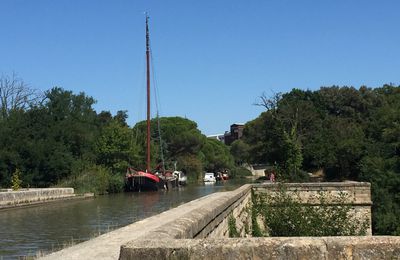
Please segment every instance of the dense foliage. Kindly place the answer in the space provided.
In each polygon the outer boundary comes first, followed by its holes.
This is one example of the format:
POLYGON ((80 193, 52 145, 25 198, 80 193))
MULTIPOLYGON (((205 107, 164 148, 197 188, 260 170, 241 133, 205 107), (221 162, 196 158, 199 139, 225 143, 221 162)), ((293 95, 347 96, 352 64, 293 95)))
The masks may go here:
POLYGON ((299 194, 295 192, 288 192, 283 184, 275 194, 253 194, 253 205, 252 214, 255 214, 254 218, 262 220, 265 230, 260 230, 256 228, 256 232, 252 234, 256 236, 279 236, 283 237, 294 236, 344 236, 365 235, 369 225, 369 218, 365 215, 363 219, 352 215, 352 207, 349 203, 348 195, 341 193, 329 196, 321 192, 316 196, 308 198, 308 201, 302 201, 299 194), (317 201, 318 206, 314 206, 317 201))
MULTIPOLYGON (((152 164, 154 168, 161 163, 164 157, 165 168, 170 169, 176 168, 188 173, 189 180, 193 181, 202 180, 204 170, 214 172, 220 171, 226 169, 231 169, 234 167, 233 158, 229 151, 228 147, 221 142, 216 140, 208 139, 197 129, 197 124, 191 120, 178 117, 164 117, 157 119, 153 119, 151 123, 152 141, 152 156, 152 164)), ((138 164, 135 167, 144 167, 145 157, 145 142, 146 122, 143 121, 138 123, 133 129, 133 132, 136 137, 137 143, 140 148, 138 164)))
MULTIPOLYGON (((184 170, 192 182, 200 180, 204 171, 218 172, 228 169, 232 176, 244 176, 250 173, 239 166, 247 163, 260 164, 268 163, 275 168, 278 180, 307 181, 307 172, 324 171, 326 180, 354 180, 371 182, 373 203, 373 233, 400 235, 400 123, 400 86, 385 85, 381 88, 323 87, 316 91, 295 89, 285 94, 277 94, 270 97, 263 95, 259 104, 267 109, 257 118, 245 124, 243 139, 233 142, 229 148, 221 143, 207 138, 199 131, 195 122, 179 117, 170 117, 152 121, 152 168, 156 167, 164 160, 166 168, 184 170)), ((100 193, 121 191, 124 183, 124 174, 128 166, 143 170, 145 159, 145 122, 139 122, 132 128, 126 123, 127 111, 119 111, 114 116, 108 111, 97 112, 92 108, 96 101, 84 93, 75 94, 70 91, 55 87, 44 94, 29 88, 20 78, 0 76, 0 187, 46 187, 56 185, 70 185, 81 191, 92 191, 100 193)))
MULTIPOLYGON (((108 111, 97 112, 92 108, 96 101, 84 93, 76 94, 58 87, 41 94, 29 88, 22 80, 3 76, 0 81, 0 187, 17 186, 17 179, 13 173, 18 172, 18 186, 27 187, 71 186, 82 192, 90 191, 100 194, 108 192, 118 192, 123 190, 124 178, 127 167, 145 169, 145 135, 146 121, 139 122, 131 129, 126 122, 127 116, 126 111, 120 111, 114 116, 108 111)), ((179 117, 163 117, 158 120, 153 118, 151 126, 152 156, 152 168, 157 167, 164 159, 167 170, 175 168, 186 172, 191 181, 201 180, 204 170, 216 172, 234 167, 233 158, 228 149, 223 143, 208 139, 199 131, 195 122, 179 117)))
POLYGON ((307 176, 306 172, 314 172, 321 169, 325 174, 325 180, 351 180, 371 182, 373 203, 373 233, 378 234, 400 235, 400 158, 400 86, 386 85, 374 89, 363 87, 356 89, 352 87, 323 87, 316 91, 294 89, 290 92, 282 95, 278 94, 271 97, 262 96, 260 104, 267 109, 259 117, 247 123, 244 130, 243 143, 239 145, 234 149, 245 151, 246 158, 236 156, 236 160, 254 163, 268 163, 276 167, 278 173, 277 180, 306 180, 307 176))

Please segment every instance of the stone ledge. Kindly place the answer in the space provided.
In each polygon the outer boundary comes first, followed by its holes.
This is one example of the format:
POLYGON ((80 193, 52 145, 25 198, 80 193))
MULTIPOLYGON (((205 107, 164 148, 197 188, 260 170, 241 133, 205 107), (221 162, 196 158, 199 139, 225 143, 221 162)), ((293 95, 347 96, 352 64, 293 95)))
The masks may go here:
POLYGON ((75 197, 74 190, 73 188, 45 188, 41 189, 33 189, 16 191, 12 191, 0 192, 0 208, 8 208, 23 205, 27 205, 46 202, 47 201, 62 199, 68 198, 75 197))
POLYGON ((159 228, 154 229, 145 236, 145 239, 159 239, 188 238, 203 238, 209 233, 232 211, 234 207, 244 199, 246 194, 250 193, 251 185, 247 184, 233 191, 227 192, 217 193, 212 197, 210 197, 210 203, 206 205, 198 205, 189 212, 181 216, 175 221, 167 222, 159 228))
MULTIPOLYGON (((289 194, 290 193, 297 193, 300 197, 301 201, 306 204, 315 205, 320 204, 316 196, 317 196, 320 191, 321 193, 336 196, 342 192, 348 195, 347 203, 356 206, 363 206, 370 207, 372 204, 370 192, 370 183, 364 182, 323 182, 319 183, 282 183, 289 194)), ((253 189, 255 194, 270 194, 276 193, 279 189, 281 183, 266 183, 262 184, 253 184, 253 189)))
POLYGON ((18 208, 25 208, 32 207, 43 204, 58 203, 61 201, 69 201, 76 200, 93 199, 95 194, 91 193, 87 193, 85 194, 80 194, 76 195, 76 194, 68 196, 57 197, 44 200, 40 200, 22 203, 6 205, 0 205, 0 210, 3 211, 18 208))
POLYGON ((139 240, 133 241, 126 244, 121 247, 120 260, 135 259, 139 259, 143 260, 150 259, 400 259, 400 237, 384 236, 380 237, 295 237, 257 238, 193 239, 139 240))
MULTIPOLYGON (((301 183, 281 183, 288 187, 301 187, 307 189, 317 188, 326 187, 371 187, 370 183, 366 182, 359 182, 348 181, 344 182, 321 182, 301 183)), ((253 184, 253 188, 263 187, 268 186, 277 186, 280 184, 278 183, 264 183, 260 184, 253 184)))

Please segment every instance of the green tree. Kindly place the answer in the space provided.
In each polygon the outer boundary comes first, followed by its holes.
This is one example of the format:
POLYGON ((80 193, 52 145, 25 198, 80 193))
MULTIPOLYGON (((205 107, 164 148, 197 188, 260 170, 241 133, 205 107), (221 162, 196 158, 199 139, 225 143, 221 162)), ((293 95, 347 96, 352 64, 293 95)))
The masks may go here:
POLYGON ((234 166, 234 160, 232 156, 229 151, 229 148, 223 143, 217 140, 213 139, 207 139, 201 151, 204 156, 204 167, 206 171, 215 172, 221 171, 225 169, 232 169, 234 166))
POLYGON ((97 163, 105 166, 106 167, 110 168, 113 173, 118 173, 120 174, 125 172, 128 166, 134 164, 134 162, 139 160, 138 152, 138 148, 135 144, 133 139, 132 132, 129 128, 117 120, 113 120, 106 126, 101 130, 101 133, 96 142, 96 147, 97 163))
POLYGON ((304 91, 295 89, 288 93, 267 98, 263 94, 261 103, 267 110, 254 120, 246 123, 244 131, 243 142, 249 145, 249 161, 253 163, 267 162, 271 164, 275 162, 287 172, 295 172, 301 168, 300 172, 324 169, 326 180, 358 180, 371 182, 372 187, 373 209, 373 233, 378 234, 399 234, 400 220, 395 216, 399 215, 400 202, 397 188, 400 176, 400 86, 384 85, 383 87, 373 89, 363 86, 358 89, 351 87, 323 87, 315 91, 304 91))
POLYGON ((249 154, 250 146, 242 140, 238 139, 240 140, 235 140, 230 146, 230 152, 234 158, 236 165, 241 165, 248 162, 249 160, 249 154))
MULTIPOLYGON (((160 118, 151 120, 151 136, 152 148, 151 152, 152 158, 152 167, 154 167, 161 162, 161 151, 163 154, 164 159, 167 168, 172 168, 173 164, 177 161, 177 168, 185 170, 191 179, 200 179, 203 168, 201 154, 200 152, 206 141, 206 137, 197 129, 197 124, 190 120, 179 117, 162 117, 160 118)), ((146 122, 143 121, 136 124, 133 129, 135 139, 139 146, 140 151, 138 156, 141 158, 134 167, 144 168, 146 145, 146 122)))

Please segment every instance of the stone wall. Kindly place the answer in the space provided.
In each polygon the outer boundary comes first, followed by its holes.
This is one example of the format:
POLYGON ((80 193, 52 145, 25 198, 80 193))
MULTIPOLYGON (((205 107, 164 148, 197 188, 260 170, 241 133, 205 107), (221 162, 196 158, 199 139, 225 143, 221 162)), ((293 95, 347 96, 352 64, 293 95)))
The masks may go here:
POLYGON ((278 259, 282 260, 293 259, 315 260, 328 259, 400 259, 400 237, 374 237, 369 236, 365 237, 297 237, 289 238, 285 237, 275 238, 259 238, 201 239, 151 240, 133 241, 123 246, 121 250, 120 260, 135 259, 206 259, 210 260, 229 259, 278 259))
MULTIPOLYGON (((102 235, 90 240, 56 252, 42 258, 46 260, 73 259, 85 259, 89 260, 110 259, 118 259, 120 252, 121 245, 125 244, 131 241, 138 241, 151 240, 155 243, 176 239, 185 239, 215 237, 220 235, 227 236, 228 226, 226 220, 233 213, 240 218, 241 214, 246 214, 246 205, 251 195, 251 185, 244 185, 233 191, 214 193, 189 202, 169 210, 102 235)), ((148 244, 144 243, 142 245, 146 246, 148 244)))
POLYGON ((173 221, 166 221, 165 225, 155 229, 146 234, 146 239, 174 239, 195 238, 197 239, 211 237, 228 237, 228 220, 231 215, 236 216, 237 223, 240 227, 241 232, 244 231, 244 224, 250 216, 246 210, 251 199, 251 185, 247 184, 233 191, 227 192, 215 193, 207 197, 206 204, 200 203, 192 204, 192 209, 184 214, 178 217, 173 221))
POLYGON ((233 204, 231 208, 227 208, 226 214, 221 222, 213 228, 211 232, 207 234, 206 238, 214 238, 229 237, 229 220, 232 216, 235 220, 235 225, 238 233, 241 237, 245 237, 251 229, 251 193, 249 189, 240 200, 238 200, 233 204))
MULTIPOLYGON (((319 194, 323 195, 328 203, 336 203, 335 197, 336 198, 342 194, 346 196, 346 203, 352 206, 352 210, 351 211, 352 215, 361 220, 367 220, 369 224, 369 228, 367 230, 367 235, 372 235, 371 218, 371 207, 372 205, 370 189, 370 183, 362 182, 350 182, 332 182, 310 183, 289 183, 285 184, 284 188, 295 197, 299 199, 303 203, 318 206, 319 204, 319 194)), ((278 192, 280 188, 280 184, 276 183, 267 183, 263 184, 257 184, 253 185, 254 194, 260 195, 261 194, 267 194, 272 196, 278 192)))
MULTIPOLYGON (((234 192, 228 193, 224 201, 216 201, 210 198, 207 208, 200 207, 189 213, 185 216, 186 222, 176 222, 176 225, 165 225, 153 230, 145 235, 121 246, 120 259, 261 259, 369 259, 373 258, 388 259, 400 257, 400 237, 336 237, 306 238, 302 237, 292 238, 244 238, 249 234, 245 231, 251 228, 251 216, 248 209, 251 205, 251 188, 257 195, 266 194, 274 195, 279 189, 279 184, 275 183, 257 185, 245 185, 234 192), (236 227, 242 238, 229 238, 229 216, 236 218, 236 227), (200 231, 196 234, 191 226, 200 231)), ((348 204, 352 205, 356 217, 366 217, 370 220, 371 209, 370 183, 344 182, 342 183, 297 183, 287 184, 287 190, 300 198, 303 203, 318 206, 319 201, 315 199, 322 192, 328 199, 346 193, 348 204)))
POLYGON ((2 208, 15 207, 13 206, 25 205, 40 202, 71 197, 75 196, 73 188, 47 188, 45 189, 34 189, 14 191, 0 192, 0 209, 2 208))
MULTIPOLYGON (((291 193, 300 195, 301 200, 305 203, 318 203, 318 200, 315 200, 319 193, 323 193, 329 197, 337 196, 341 193, 348 195, 348 202, 352 204, 360 205, 371 206, 370 184, 365 182, 354 182, 351 181, 347 182, 332 182, 310 183, 290 183, 284 184, 286 190, 291 193)), ((267 183, 263 184, 254 184, 253 189, 255 194, 264 194, 262 193, 272 194, 279 190, 280 184, 278 183, 267 183)))
POLYGON ((259 177, 266 176, 265 171, 267 169, 273 168, 271 166, 265 165, 248 165, 244 167, 250 171, 251 171, 252 175, 255 176, 259 177))
MULTIPOLYGON (((248 209, 251 202, 251 190, 258 194, 269 192, 275 192, 278 184, 268 184, 264 185, 245 185, 233 191, 215 193, 184 204, 180 206, 77 245, 46 256, 46 260, 61 259, 185 259, 400 259, 400 237, 334 237, 312 238, 299 237, 293 238, 245 238, 245 230, 251 227, 250 215, 248 209), (229 216, 235 217, 237 230, 243 238, 228 238, 229 232, 229 216)), ((297 190, 306 201, 309 194, 320 191, 335 194, 341 191, 346 192, 352 197, 351 201, 370 210, 371 203, 368 183, 308 183, 306 184, 291 184, 290 189, 297 190)))

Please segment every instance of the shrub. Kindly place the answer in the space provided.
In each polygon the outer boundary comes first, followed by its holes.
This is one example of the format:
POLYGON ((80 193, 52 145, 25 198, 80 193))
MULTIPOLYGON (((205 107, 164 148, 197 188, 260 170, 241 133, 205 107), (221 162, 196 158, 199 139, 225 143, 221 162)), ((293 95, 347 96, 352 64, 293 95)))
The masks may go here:
POLYGON ((62 187, 72 187, 76 189, 77 193, 85 193, 90 192, 94 193, 98 195, 109 193, 115 193, 123 191, 124 184, 124 180, 123 175, 112 175, 110 169, 100 166, 93 165, 87 168, 83 168, 81 172, 73 175, 68 178, 63 180, 56 185, 62 187))
POLYGON ((109 186, 110 175, 110 171, 103 167, 95 167, 97 168, 93 169, 92 175, 95 179, 95 183, 94 190, 96 194, 106 194, 109 186))
POLYGON ((123 191, 124 189, 125 181, 123 175, 118 175, 114 174, 110 176, 107 191, 110 193, 118 193, 123 191))
POLYGON ((20 179, 20 175, 21 173, 19 169, 16 169, 12 176, 11 183, 12 181, 12 189, 15 191, 19 190, 21 188, 22 180, 20 179))
POLYGON ((328 197, 320 192, 317 196, 308 200, 306 204, 302 203, 297 193, 287 192, 283 184, 275 195, 256 195, 253 204, 256 214, 260 215, 264 221, 266 232, 269 236, 340 236, 365 235, 369 224, 368 219, 359 219, 351 215, 352 208, 348 201, 348 196, 342 192, 337 196, 328 197), (319 202, 317 206, 313 205, 316 199, 319 202))

